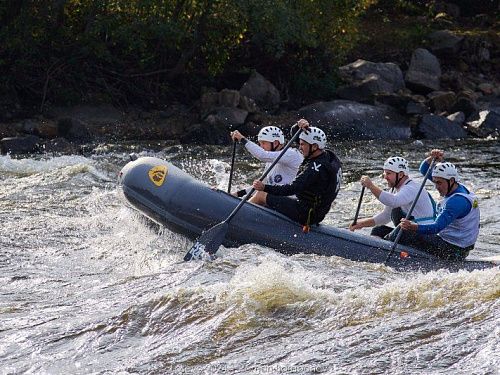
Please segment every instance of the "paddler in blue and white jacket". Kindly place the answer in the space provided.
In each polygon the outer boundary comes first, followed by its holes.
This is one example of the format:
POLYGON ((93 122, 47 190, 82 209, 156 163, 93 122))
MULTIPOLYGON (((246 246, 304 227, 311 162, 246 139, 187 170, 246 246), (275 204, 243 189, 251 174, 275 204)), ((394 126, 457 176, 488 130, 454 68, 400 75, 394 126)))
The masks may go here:
MULTIPOLYGON (((250 154, 259 160, 266 163, 265 170, 267 170, 277 157, 280 155, 285 143, 285 138, 281 129, 275 126, 265 126, 259 132, 257 136, 258 145, 247 139, 237 130, 230 133, 232 139, 241 143, 250 154)), ((271 185, 283 185, 290 184, 294 179, 303 160, 302 154, 295 148, 289 148, 269 173, 264 183, 271 185)), ((235 194, 239 197, 243 197, 252 187, 240 190, 235 194)), ((251 198, 250 202, 258 204, 260 203, 251 198)))
POLYGON ((439 162, 432 171, 432 179, 439 193, 443 198, 437 207, 437 216, 434 222, 429 224, 419 224, 405 219, 401 219, 401 228, 405 231, 401 239, 402 244, 417 247, 442 258, 453 260, 463 260, 473 248, 478 237, 480 224, 480 211, 477 197, 463 185, 459 183, 459 176, 456 168, 452 163, 443 162, 444 152, 436 149, 431 151, 430 156, 420 165, 420 172, 425 175, 430 165, 431 159, 435 158, 439 162))

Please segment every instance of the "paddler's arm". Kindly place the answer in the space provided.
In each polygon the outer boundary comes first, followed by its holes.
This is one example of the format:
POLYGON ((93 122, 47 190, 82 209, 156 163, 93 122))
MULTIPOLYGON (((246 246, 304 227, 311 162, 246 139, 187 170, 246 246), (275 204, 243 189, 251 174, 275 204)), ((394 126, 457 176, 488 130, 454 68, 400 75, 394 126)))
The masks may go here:
POLYGON ((351 231, 353 231, 366 227, 372 227, 376 225, 374 219, 372 218, 366 218, 362 219, 358 219, 356 224, 352 224, 352 222, 349 226, 349 230, 351 231))
POLYGON ((375 185, 368 176, 362 176, 360 180, 361 185, 369 189, 372 193, 377 199, 379 198, 381 193, 382 193, 382 189, 375 185))
POLYGON ((281 196, 289 196, 299 194, 305 190, 309 186, 315 183, 320 173, 315 172, 313 168, 308 167, 296 176, 294 180, 291 184, 281 185, 264 185, 263 191, 270 194, 281 196))
MULTIPOLYGON (((472 207, 472 206, 468 199, 462 196, 456 195, 449 199, 444 210, 440 213, 432 224, 419 224, 413 223, 413 226, 407 228, 410 230, 416 231, 421 234, 436 234, 445 228, 455 220, 455 219, 464 217, 468 214, 472 207)), ((404 229, 408 229, 402 226, 404 229)))
POLYGON ((383 211, 372 217, 368 218, 359 219, 356 225, 350 224, 349 229, 352 231, 360 229, 366 227, 372 227, 378 225, 383 225, 388 223, 391 219, 391 207, 386 206, 383 211))
MULTIPOLYGON (((276 158, 280 156, 282 150, 272 151, 267 151, 255 143, 247 140, 245 147, 250 154, 259 160, 263 162, 272 163, 276 158)), ((297 168, 302 161, 301 154, 296 153, 289 150, 281 157, 280 162, 282 164, 297 168)))
POLYGON ((255 181, 254 182, 253 187, 257 190, 261 190, 267 193, 274 195, 284 196, 288 196, 296 194, 296 188, 293 184, 281 185, 267 185, 257 180, 255 181), (262 186, 260 189, 256 187, 258 186, 262 186), (260 183, 261 184, 257 184, 255 183, 260 183))
MULTIPOLYGON (((442 162, 444 159, 444 151, 439 149, 433 149, 429 154, 429 156, 425 159, 424 159, 420 165, 419 170, 422 175, 425 176, 433 158, 434 158, 436 162, 442 162)), ((432 174, 428 177, 431 181, 432 179, 432 174)))
POLYGON ((418 231, 419 225, 405 218, 402 218, 400 222, 400 225, 401 229, 410 231, 414 231, 414 232, 418 231))

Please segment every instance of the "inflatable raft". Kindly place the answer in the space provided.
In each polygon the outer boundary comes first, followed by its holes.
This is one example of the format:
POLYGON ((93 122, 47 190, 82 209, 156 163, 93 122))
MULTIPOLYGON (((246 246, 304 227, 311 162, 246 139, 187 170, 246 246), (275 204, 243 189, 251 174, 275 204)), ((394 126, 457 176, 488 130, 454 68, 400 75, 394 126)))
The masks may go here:
MULTIPOLYGON (((241 200, 220 190, 213 190, 206 184, 197 180, 169 162, 157 158, 145 157, 127 163, 119 174, 119 183, 124 197, 132 207, 156 222, 193 240, 197 239, 204 231, 225 220, 241 200)), ((300 253, 343 257, 354 261, 378 263, 384 263, 390 251, 392 243, 387 241, 322 224, 312 227, 309 233, 303 233, 301 226, 275 211, 246 202, 231 221, 223 243, 227 247, 235 247, 250 243, 266 246, 288 255, 300 253)), ((468 260, 459 262, 442 260, 425 252, 405 246, 398 246, 387 261, 386 265, 399 269, 413 270, 418 269, 426 271, 443 268, 454 271, 462 269, 470 270, 490 268, 497 265, 493 262, 468 260)))

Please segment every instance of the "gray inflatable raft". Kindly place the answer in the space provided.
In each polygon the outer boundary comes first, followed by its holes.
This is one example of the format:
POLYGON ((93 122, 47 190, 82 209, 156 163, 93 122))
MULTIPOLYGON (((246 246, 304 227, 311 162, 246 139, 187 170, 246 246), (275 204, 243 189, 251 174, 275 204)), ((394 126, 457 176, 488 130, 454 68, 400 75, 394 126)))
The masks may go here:
MULTIPOLYGON (((238 198, 219 190, 214 190, 168 162, 157 158, 146 157, 127 163, 119 174, 119 185, 127 202, 143 214, 158 223, 193 240, 199 237, 202 232, 223 221, 240 202, 238 198)), ((311 228, 309 233, 303 233, 301 225, 274 211, 246 202, 231 221, 223 244, 227 247, 234 247, 249 243, 253 243, 272 248, 282 253, 289 255, 300 253, 342 257, 355 261, 378 263, 384 263, 390 251, 392 243, 387 241, 322 224, 311 228)), ((471 270, 495 267, 495 263, 489 261, 469 260, 458 262, 442 260, 428 253, 404 246, 398 246, 389 259, 386 264, 397 269, 428 271, 443 268, 453 271, 462 269, 471 270)))

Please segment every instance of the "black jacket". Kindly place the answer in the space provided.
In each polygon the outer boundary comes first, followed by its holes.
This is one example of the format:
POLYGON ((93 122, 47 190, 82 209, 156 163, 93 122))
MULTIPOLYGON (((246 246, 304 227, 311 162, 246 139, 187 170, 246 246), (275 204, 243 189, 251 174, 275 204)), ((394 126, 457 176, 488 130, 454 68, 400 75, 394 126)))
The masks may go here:
POLYGON ((341 163, 337 156, 330 150, 325 150, 322 154, 313 159, 305 159, 300 166, 297 175, 292 183, 287 185, 265 185, 264 191, 270 194, 284 196, 296 195, 301 224, 314 224, 322 221, 330 209, 332 203, 336 197, 340 188, 342 175, 341 168, 341 163))

